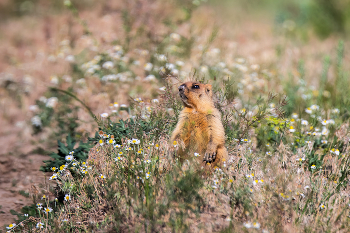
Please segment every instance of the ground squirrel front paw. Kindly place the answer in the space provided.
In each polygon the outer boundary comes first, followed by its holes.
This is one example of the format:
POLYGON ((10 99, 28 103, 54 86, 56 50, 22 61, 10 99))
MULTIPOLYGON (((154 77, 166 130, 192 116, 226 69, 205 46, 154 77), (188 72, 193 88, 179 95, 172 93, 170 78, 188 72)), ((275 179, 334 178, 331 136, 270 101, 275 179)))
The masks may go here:
POLYGON ((217 152, 216 154, 216 151, 213 152, 207 151, 204 156, 203 161, 207 162, 208 163, 213 162, 215 160, 217 152))

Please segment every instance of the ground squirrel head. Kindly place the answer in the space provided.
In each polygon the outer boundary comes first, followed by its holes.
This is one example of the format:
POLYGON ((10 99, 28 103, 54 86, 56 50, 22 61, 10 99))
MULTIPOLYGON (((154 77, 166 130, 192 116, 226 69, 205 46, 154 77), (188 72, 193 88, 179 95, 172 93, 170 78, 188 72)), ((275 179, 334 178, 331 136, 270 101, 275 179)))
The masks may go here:
POLYGON ((212 96, 212 86, 209 84, 204 84, 197 82, 186 82, 179 86, 179 95, 185 106, 185 107, 197 109, 201 108, 205 108, 213 105, 212 96))

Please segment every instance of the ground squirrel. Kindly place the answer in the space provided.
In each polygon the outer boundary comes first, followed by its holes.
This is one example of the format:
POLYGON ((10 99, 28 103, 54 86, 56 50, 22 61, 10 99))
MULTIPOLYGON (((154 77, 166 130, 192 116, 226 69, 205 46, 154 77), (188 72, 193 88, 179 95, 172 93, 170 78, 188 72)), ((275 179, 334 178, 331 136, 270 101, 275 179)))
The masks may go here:
POLYGON ((179 94, 184 105, 184 109, 181 111, 177 125, 171 136, 171 142, 179 141, 179 144, 183 143, 183 147, 179 149, 178 153, 181 160, 185 159, 187 155, 193 155, 193 153, 199 153, 200 157, 204 163, 210 163, 212 168, 221 164, 228 159, 228 154, 224 145, 225 143, 225 134, 221 119, 221 114, 215 107, 212 98, 212 86, 209 84, 204 84, 196 82, 187 82, 179 86, 179 94))

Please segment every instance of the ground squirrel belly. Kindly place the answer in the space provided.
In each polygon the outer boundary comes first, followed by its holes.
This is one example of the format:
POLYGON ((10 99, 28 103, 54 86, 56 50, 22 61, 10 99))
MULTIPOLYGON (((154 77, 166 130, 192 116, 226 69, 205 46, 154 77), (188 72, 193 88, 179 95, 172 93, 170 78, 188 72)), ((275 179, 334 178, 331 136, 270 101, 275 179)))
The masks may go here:
POLYGON ((188 156, 193 156, 194 152, 199 153, 203 163, 210 163, 212 167, 214 167, 221 164, 228 159, 228 154, 224 145, 225 143, 225 134, 221 119, 221 114, 215 107, 212 98, 212 86, 209 84, 204 84, 196 82, 187 82, 179 86, 179 94, 184 105, 184 109, 181 111, 177 125, 171 137, 171 141, 177 141, 184 146, 178 150, 181 161, 188 156))

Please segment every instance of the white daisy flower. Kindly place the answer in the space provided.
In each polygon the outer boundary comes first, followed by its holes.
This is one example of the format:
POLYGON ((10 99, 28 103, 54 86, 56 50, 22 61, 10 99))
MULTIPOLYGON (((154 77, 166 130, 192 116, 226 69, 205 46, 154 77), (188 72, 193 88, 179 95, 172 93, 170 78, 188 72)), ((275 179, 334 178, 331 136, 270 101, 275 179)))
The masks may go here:
POLYGON ((103 68, 108 69, 112 69, 114 67, 114 63, 111 61, 106 61, 102 66, 103 68))
POLYGON ((252 228, 252 226, 253 226, 251 222, 247 222, 243 223, 243 225, 244 227, 250 229, 248 228, 252 228))
POLYGON ((305 108, 305 112, 309 114, 312 114, 312 111, 310 107, 306 109, 305 108))
POLYGON ((64 198, 65 201, 70 201, 71 199, 71 198, 70 194, 66 194, 64 198))
POLYGON ((46 107, 51 108, 53 108, 57 105, 58 99, 57 97, 52 97, 48 99, 46 103, 46 107))
POLYGON ((259 229, 260 228, 260 224, 258 222, 254 222, 253 224, 253 228, 259 229))
POLYGON ((48 179, 51 180, 57 179, 58 174, 56 173, 55 173, 48 179))
POLYGON ((41 118, 39 116, 35 116, 31 118, 31 121, 34 126, 40 127, 42 125, 41 118))
POLYGON ((15 227, 16 225, 17 224, 13 223, 11 224, 7 227, 5 228, 9 230, 15 227))
POLYGON ((67 155, 66 157, 65 155, 65 160, 67 161, 71 161, 75 158, 71 155, 67 155))
POLYGON ((171 33, 170 36, 170 37, 173 41, 177 42, 181 40, 181 36, 179 34, 175 33, 171 33))
POLYGON ((66 61, 70 63, 74 63, 75 62, 75 58, 74 55, 68 55, 67 57, 66 55, 65 61, 66 61))
POLYGON ((138 139, 133 138, 130 143, 133 144, 140 144, 140 140, 138 139))
POLYGON ((321 134, 325 136, 327 136, 329 134, 329 130, 325 127, 323 127, 321 134))
POLYGON ((156 80, 156 77, 154 75, 150 74, 151 75, 146 76, 145 80, 148 81, 152 81, 156 80))
POLYGON ((166 61, 167 59, 167 57, 163 54, 159 54, 158 56, 157 54, 157 59, 160 61, 166 61))
POLYGON ((331 111, 333 114, 338 114, 340 112, 338 108, 336 108, 331 111))
POLYGON ((176 61, 175 64, 180 67, 184 66, 186 64, 182 61, 176 61))
POLYGON ((37 203, 36 205, 38 209, 42 209, 42 204, 41 203, 37 203))
POLYGON ((45 207, 43 211, 47 213, 49 213, 53 211, 54 210, 50 207, 46 207, 46 209, 45 207))
POLYGON ((301 120, 301 124, 307 126, 308 125, 308 121, 306 120, 301 120))
POLYGON ((40 228, 39 229, 43 228, 44 224, 42 222, 38 222, 40 223, 37 223, 36 228, 40 228))
POLYGON ((312 105, 310 108, 313 110, 318 110, 319 108, 319 106, 317 105, 312 105))
POLYGON ((109 114, 107 113, 102 113, 100 116, 103 118, 107 118, 109 114))
POLYGON ((153 64, 151 63, 146 63, 144 66, 144 70, 149 71, 151 71, 153 67, 153 64))
POLYGON ((294 113, 290 116, 292 116, 292 118, 297 119, 298 118, 298 114, 294 113))

